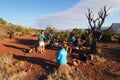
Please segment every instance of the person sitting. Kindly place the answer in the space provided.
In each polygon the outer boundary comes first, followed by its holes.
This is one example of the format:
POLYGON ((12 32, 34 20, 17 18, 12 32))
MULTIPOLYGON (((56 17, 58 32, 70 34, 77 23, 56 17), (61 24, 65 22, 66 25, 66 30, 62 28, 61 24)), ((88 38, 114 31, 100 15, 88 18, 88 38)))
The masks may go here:
POLYGON ((56 55, 57 63, 60 65, 66 65, 67 63, 67 50, 65 44, 62 45, 61 43, 59 50, 56 55))
POLYGON ((59 46, 59 44, 58 40, 55 40, 54 44, 53 42, 53 47, 56 48, 60 47, 59 46))
POLYGON ((81 46, 82 48, 82 44, 80 38, 77 38, 76 43, 75 41, 74 48, 76 49, 80 49, 81 46))
POLYGON ((65 73, 65 74, 70 71, 71 71, 71 67, 67 64, 67 49, 68 51, 66 43, 62 42, 64 44, 61 44, 59 50, 56 55, 57 62, 59 66, 58 69, 59 72, 61 73, 65 73))
POLYGON ((73 34, 70 39, 70 41, 73 45, 76 41, 76 37, 73 35, 75 34, 73 34))

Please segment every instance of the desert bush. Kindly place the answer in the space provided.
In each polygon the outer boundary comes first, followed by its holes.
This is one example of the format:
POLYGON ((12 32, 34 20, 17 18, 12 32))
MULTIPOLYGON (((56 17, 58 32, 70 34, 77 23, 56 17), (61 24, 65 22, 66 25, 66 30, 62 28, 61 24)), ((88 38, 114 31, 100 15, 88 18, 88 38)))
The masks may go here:
POLYGON ((10 39, 14 38, 14 33, 19 32, 23 34, 21 35, 26 35, 37 36, 40 32, 40 30, 39 29, 35 29, 27 28, 23 26, 19 25, 15 25, 11 23, 9 23, 5 21, 1 18, 0 19, 0 32, 1 36, 0 34, 0 39, 6 38, 10 38, 10 39))
POLYGON ((112 41, 112 39, 116 32, 112 29, 109 30, 103 34, 102 38, 100 39, 103 41, 112 41))
POLYGON ((26 29, 27 30, 22 30, 22 34, 25 35, 29 35, 29 31, 26 29))
POLYGON ((86 40, 87 36, 87 34, 86 33, 82 33, 81 38, 82 40, 86 40))
POLYGON ((74 28, 72 31, 72 32, 75 36, 76 37, 81 37, 82 33, 83 33, 82 30, 83 29, 74 28))
POLYGON ((117 40, 120 44, 120 33, 117 33, 114 38, 116 39, 114 40, 117 40))
POLYGON ((21 26, 17 26, 16 29, 17 32, 22 32, 23 28, 21 26))
POLYGON ((56 39, 60 40, 64 40, 67 41, 69 37, 70 33, 69 31, 60 31, 62 32, 57 32, 56 35, 56 39))
POLYGON ((12 58, 12 53, 9 53, 4 55, 0 58, 0 62, 1 66, 0 64, 0 69, 3 69, 7 67, 5 66, 11 66, 12 62, 11 60, 12 58))
POLYGON ((5 22, 1 17, 0 20, 0 24, 5 25, 6 24, 6 20, 5 22))
POLYGON ((14 64, 12 61, 13 55, 12 53, 10 53, 3 55, 0 59, 0 80, 23 80, 27 74, 27 72, 26 72, 22 69, 24 65, 24 62, 18 62, 14 64))

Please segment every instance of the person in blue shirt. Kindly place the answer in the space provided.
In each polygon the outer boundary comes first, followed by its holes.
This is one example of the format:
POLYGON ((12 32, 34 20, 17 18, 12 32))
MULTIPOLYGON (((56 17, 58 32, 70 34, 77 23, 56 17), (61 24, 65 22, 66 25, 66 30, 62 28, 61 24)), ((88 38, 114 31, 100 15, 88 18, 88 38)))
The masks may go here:
POLYGON ((38 41, 39 45, 38 49, 42 55, 45 51, 45 46, 44 39, 46 39, 46 37, 44 35, 44 30, 42 30, 38 37, 38 41))
POLYGON ((57 62, 60 66, 61 65, 67 64, 67 50, 65 44, 64 44, 60 46, 60 50, 58 51, 56 56, 57 62))

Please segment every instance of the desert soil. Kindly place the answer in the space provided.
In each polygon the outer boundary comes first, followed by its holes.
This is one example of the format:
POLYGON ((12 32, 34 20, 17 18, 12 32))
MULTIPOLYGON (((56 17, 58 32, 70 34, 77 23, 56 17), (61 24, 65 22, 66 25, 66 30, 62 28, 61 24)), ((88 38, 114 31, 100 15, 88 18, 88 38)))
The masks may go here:
MULTIPOLYGON (((29 71, 31 75, 29 75, 29 79, 27 80, 37 80, 39 78, 39 80, 42 80, 40 79, 44 78, 44 74, 42 78, 41 77, 38 77, 44 73, 42 72, 52 72, 55 67, 56 69, 56 61, 55 57, 57 50, 53 49, 49 49, 49 48, 46 49, 46 53, 44 54, 33 53, 29 54, 27 52, 30 48, 31 47, 35 44, 37 39, 36 37, 32 37, 26 36, 27 37, 22 37, 18 40, 10 39, 6 39, 0 40, 0 56, 2 56, 7 53, 11 53, 10 52, 14 54, 14 59, 18 61, 25 61, 26 66, 25 67, 26 71, 29 71)), ((120 44, 116 43, 99 43, 98 45, 102 50, 102 55, 104 55, 105 61, 104 60, 99 62, 97 61, 88 61, 84 64, 80 64, 78 67, 83 74, 83 75, 88 76, 93 80, 120 80, 120 44)), ((72 61, 71 55, 69 53, 68 58, 68 63, 71 63, 72 61)))

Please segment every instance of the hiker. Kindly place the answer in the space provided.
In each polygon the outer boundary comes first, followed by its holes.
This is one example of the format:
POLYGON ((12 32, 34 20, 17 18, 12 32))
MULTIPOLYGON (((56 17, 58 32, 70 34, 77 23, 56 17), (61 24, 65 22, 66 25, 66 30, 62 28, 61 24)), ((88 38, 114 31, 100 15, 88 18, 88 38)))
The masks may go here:
POLYGON ((39 50, 41 54, 45 53, 45 46, 44 39, 46 39, 46 37, 44 35, 44 30, 42 30, 38 37, 39 46, 38 50, 39 50))
POLYGON ((55 33, 54 35, 53 31, 50 31, 49 37, 50 43, 51 48, 53 45, 53 44, 55 37, 55 33))

